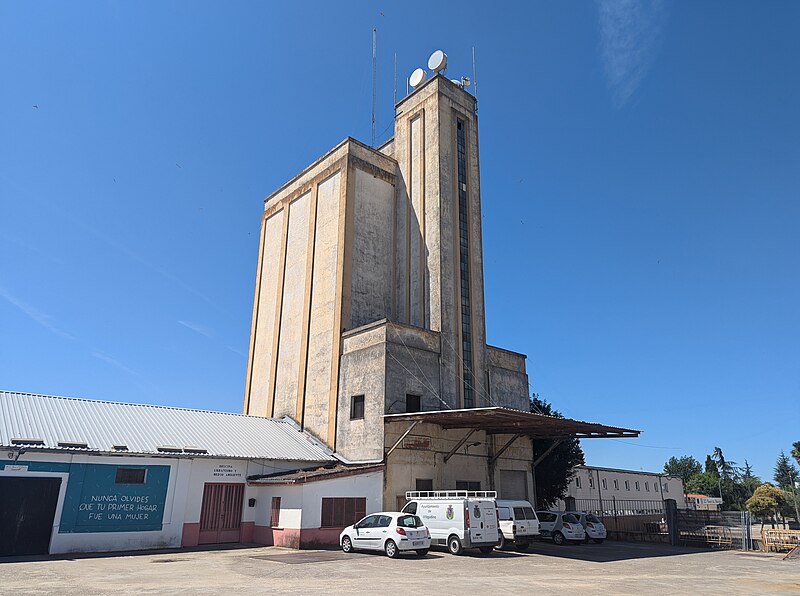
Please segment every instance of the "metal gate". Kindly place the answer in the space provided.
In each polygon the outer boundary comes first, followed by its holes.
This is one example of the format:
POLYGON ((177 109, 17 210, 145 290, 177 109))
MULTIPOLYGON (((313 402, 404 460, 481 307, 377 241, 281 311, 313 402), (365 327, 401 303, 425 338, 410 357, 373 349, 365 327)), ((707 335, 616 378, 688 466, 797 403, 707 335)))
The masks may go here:
POLYGON ((244 483, 205 483, 200 521, 199 544, 239 542, 244 492, 244 483))
POLYGON ((750 550, 752 546, 751 516, 749 512, 731 511, 711 511, 680 509, 677 513, 678 539, 680 544, 690 546, 699 546, 724 549, 750 550))
POLYGON ((12 556, 48 554, 61 483, 61 478, 33 477, 0 477, 0 556, 12 556))

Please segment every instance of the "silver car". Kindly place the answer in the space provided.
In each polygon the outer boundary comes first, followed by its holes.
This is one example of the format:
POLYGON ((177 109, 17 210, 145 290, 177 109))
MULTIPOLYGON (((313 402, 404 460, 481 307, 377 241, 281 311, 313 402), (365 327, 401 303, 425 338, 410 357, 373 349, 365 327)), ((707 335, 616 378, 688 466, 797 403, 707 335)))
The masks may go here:
POLYGON ((578 518, 586 533, 586 541, 587 543, 590 539, 596 543, 602 543, 607 537, 607 532, 602 520, 593 514, 584 512, 568 512, 578 518))
POLYGON ((562 545, 568 542, 579 543, 584 541, 586 537, 586 532, 578 519, 574 514, 565 512, 541 511, 537 511, 536 513, 539 520, 540 534, 542 538, 551 538, 558 545, 562 545))

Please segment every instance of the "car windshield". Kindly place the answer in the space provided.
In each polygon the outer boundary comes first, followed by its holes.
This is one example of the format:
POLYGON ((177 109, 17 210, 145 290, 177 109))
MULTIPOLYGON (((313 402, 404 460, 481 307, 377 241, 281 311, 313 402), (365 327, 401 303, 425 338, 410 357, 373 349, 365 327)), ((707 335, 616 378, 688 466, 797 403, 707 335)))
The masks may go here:
POLYGON ((423 526, 423 522, 418 516, 414 515, 403 515, 398 517, 397 526, 401 527, 410 528, 417 528, 423 526))
POLYGON ((598 517, 593 514, 587 514, 586 518, 588 522, 597 523, 601 523, 601 521, 598 517))
POLYGON ((566 514, 562 517, 563 522, 574 523, 578 523, 579 521, 577 517, 575 515, 571 514, 566 514))

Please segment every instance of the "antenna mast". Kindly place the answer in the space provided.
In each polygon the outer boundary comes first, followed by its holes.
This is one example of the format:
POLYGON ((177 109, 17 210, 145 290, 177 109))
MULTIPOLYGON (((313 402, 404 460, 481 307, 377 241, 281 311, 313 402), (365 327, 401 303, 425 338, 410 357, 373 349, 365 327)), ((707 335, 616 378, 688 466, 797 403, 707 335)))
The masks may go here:
POLYGON ((475 97, 477 101, 478 98, 478 88, 476 68, 475 49, 473 45, 472 50, 473 73, 473 78, 475 93, 475 97))
POLYGON ((393 106, 396 106, 397 102, 396 97, 397 99, 397 55, 395 51, 394 58, 394 83, 393 106))
POLYGON ((371 146, 375 148, 375 122, 376 100, 376 28, 373 28, 372 34, 372 115, 371 120, 372 142, 371 146))

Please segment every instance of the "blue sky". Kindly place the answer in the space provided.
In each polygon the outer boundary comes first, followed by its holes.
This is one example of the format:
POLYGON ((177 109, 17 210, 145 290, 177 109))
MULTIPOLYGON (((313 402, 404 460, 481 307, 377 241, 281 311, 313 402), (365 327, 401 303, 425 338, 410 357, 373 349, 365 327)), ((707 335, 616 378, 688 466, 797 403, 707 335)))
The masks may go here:
POLYGON ((378 27, 378 138, 391 135, 394 57, 397 53, 398 97, 405 95, 405 77, 439 47, 449 53, 449 75, 471 74, 471 46, 477 53, 488 340, 527 354, 531 387, 568 416, 643 429, 641 439, 583 441, 589 464, 658 470, 671 455, 703 457, 718 445, 735 462, 749 461, 767 478, 777 454, 800 438, 800 40, 800 4, 793 2, 596 2, 440 4, 388 3, 144 2, 61 3, 3 2, 0 14, 0 387, 13 390, 234 411, 241 410, 262 198, 347 135, 370 141, 371 28, 378 27))

